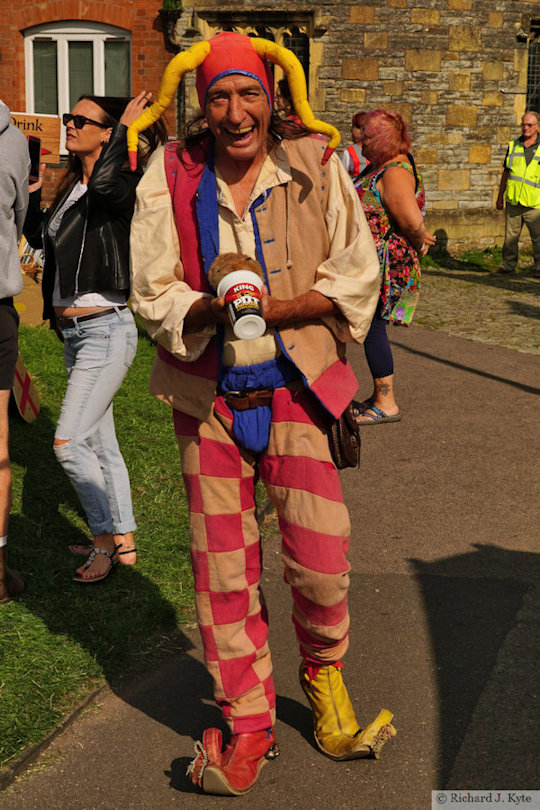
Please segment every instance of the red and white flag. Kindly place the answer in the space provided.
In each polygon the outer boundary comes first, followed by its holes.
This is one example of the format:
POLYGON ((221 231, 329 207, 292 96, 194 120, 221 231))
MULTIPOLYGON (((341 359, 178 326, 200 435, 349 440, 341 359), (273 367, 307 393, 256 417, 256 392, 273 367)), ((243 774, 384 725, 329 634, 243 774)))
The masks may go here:
POLYGON ((29 373, 24 365, 20 354, 19 353, 15 369, 12 390, 13 396, 19 412, 22 418, 27 422, 31 422, 35 420, 39 413, 40 407, 40 396, 32 381, 29 373))

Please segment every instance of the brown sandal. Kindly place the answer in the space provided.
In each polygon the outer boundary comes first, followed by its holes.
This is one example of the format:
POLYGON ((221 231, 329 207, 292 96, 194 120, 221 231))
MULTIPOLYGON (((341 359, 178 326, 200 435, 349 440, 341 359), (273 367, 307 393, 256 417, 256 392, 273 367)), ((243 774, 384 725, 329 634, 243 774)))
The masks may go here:
POLYGON ((92 550, 94 548, 93 544, 72 544, 68 546, 71 553, 75 555, 85 556, 89 556, 92 550))
POLYGON ((117 562, 114 558, 117 552, 116 551, 110 552, 105 549, 98 548, 94 546, 91 551, 86 562, 84 564, 83 571, 87 570, 91 565, 98 554, 102 554, 110 560, 110 566, 106 572, 100 575, 92 577, 84 577, 81 575, 74 576, 72 580, 82 583, 91 583, 100 581, 106 578, 110 574, 117 562))

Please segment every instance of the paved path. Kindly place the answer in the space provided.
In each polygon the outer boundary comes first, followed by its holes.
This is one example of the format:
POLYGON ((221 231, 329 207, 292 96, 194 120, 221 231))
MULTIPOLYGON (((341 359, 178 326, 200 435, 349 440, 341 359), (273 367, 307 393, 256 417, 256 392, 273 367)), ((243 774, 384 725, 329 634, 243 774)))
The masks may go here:
POLYGON ((473 269, 465 262, 454 258, 451 268, 423 268, 420 300, 415 319, 416 324, 441 330, 455 336, 470 338, 488 344, 501 346, 540 356, 540 277, 527 272, 508 275, 493 275, 473 269))
MULTIPOLYGON (((418 810, 431 807, 430 790, 447 787, 470 789, 538 789, 540 636, 539 477, 539 359, 535 356, 472 342, 420 327, 392 331, 402 422, 363 429, 362 470, 345 472, 342 479, 354 526, 350 552, 352 634, 345 674, 360 720, 370 719, 384 705, 395 712, 398 737, 384 749, 381 760, 334 763, 321 756, 312 744, 310 715, 296 678, 297 654, 289 613, 290 601, 282 578, 277 538, 266 541, 264 583, 271 616, 271 641, 279 699, 277 733, 283 756, 267 767, 255 792, 234 802, 236 807, 312 810, 418 810)), ((185 650, 119 695, 107 693, 51 745, 34 769, 0 795, 1 810, 158 810, 223 807, 226 800, 192 792, 183 774, 202 728, 218 721, 197 637, 186 637, 185 650)), ((363 395, 371 393, 362 350, 351 352, 363 395)))

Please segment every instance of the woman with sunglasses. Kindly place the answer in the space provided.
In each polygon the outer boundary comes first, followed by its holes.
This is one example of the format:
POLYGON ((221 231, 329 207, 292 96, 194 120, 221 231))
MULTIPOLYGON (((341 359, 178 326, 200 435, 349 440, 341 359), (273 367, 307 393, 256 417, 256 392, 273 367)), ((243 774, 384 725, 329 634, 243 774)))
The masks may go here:
POLYGON ((73 553, 87 555, 87 560, 76 572, 75 581, 89 584, 106 578, 117 561, 130 565, 136 561, 133 533, 136 528, 132 507, 129 477, 115 434, 112 401, 134 358, 137 346, 137 328, 126 302, 129 295, 129 231, 135 200, 135 189, 142 173, 142 166, 155 147, 167 139, 163 125, 144 132, 139 172, 131 172, 127 166, 126 129, 148 105, 148 95, 143 92, 131 100, 84 95, 63 119, 66 130, 67 168, 48 211, 40 211, 42 178, 30 188, 30 204, 24 231, 30 246, 44 249, 44 268, 42 284, 44 314, 63 341, 68 383, 54 439, 54 453, 74 486, 86 514, 93 541, 91 546, 70 546, 73 553))

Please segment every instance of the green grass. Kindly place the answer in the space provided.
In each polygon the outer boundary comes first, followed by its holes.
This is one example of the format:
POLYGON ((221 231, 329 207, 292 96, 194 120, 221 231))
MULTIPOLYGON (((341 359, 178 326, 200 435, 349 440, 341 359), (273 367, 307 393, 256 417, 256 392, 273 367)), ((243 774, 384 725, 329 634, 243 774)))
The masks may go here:
POLYGON ((482 251, 465 251, 460 258, 470 264, 476 265, 480 269, 490 269, 500 265, 502 260, 502 251, 501 247, 497 246, 491 248, 487 248, 482 251))
POLYGON ((492 269, 500 265, 502 260, 502 250, 500 246, 495 246, 483 250, 471 251, 466 251, 458 256, 453 256, 447 253, 433 252, 421 258, 421 265, 428 268, 442 268, 460 270, 472 270, 488 272, 492 269))
POLYGON ((156 348, 141 334, 137 356, 113 404, 118 437, 130 473, 138 531, 135 536, 140 553, 135 568, 120 566, 103 582, 83 586, 72 581, 73 571, 82 560, 69 554, 68 543, 85 541, 89 536, 77 498, 52 451, 54 430, 66 384, 61 345, 54 333, 44 327, 20 327, 20 352, 41 394, 42 406, 38 420, 28 425, 15 415, 10 418, 10 447, 13 477, 13 500, 9 532, 9 561, 24 577, 27 589, 20 601, 0 607, 0 767, 16 756, 27 746, 38 742, 59 724, 80 700, 105 681, 115 688, 125 678, 157 661, 164 650, 178 648, 182 643, 181 623, 193 619, 193 602, 189 553, 188 518, 171 411, 148 394, 148 379, 156 348))
MULTIPOLYGON (((458 256, 454 256, 446 252, 440 251, 431 252, 420 260, 421 266, 435 269, 440 268, 454 270, 488 272, 502 264, 502 249, 499 245, 481 250, 463 252, 458 256)), ((519 250, 517 273, 527 273, 531 270, 532 258, 532 250, 529 246, 519 250)))

